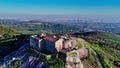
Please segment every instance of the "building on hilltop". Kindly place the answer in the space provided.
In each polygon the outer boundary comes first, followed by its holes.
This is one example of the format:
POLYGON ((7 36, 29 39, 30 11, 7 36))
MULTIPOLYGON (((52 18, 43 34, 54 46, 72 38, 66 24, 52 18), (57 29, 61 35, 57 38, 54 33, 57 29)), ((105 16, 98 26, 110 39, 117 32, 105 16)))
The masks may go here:
POLYGON ((75 45, 75 40, 73 40, 63 37, 51 36, 47 36, 42 34, 41 36, 37 35, 32 35, 30 38, 30 46, 36 50, 37 50, 41 52, 50 53, 51 54, 52 53, 63 52, 64 50, 67 51, 73 50, 77 45, 76 43, 75 45))
POLYGON ((42 36, 34 35, 30 37, 30 46, 35 49, 41 52, 51 53, 55 53, 59 52, 62 48, 63 44, 63 39, 55 37, 54 35, 54 37, 50 36, 42 36))

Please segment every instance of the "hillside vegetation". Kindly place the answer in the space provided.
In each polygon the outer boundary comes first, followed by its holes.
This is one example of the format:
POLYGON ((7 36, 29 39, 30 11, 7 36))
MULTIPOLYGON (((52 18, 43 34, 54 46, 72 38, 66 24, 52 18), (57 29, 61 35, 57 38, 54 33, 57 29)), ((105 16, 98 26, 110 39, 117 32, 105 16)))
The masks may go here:
MULTIPOLYGON (((85 45, 90 47, 88 48, 90 49, 91 48, 92 49, 97 53, 100 60, 103 66, 103 67, 108 68, 115 68, 120 67, 120 36, 117 35, 112 33, 104 32, 94 31, 96 32, 92 32, 80 33, 75 33, 74 36, 80 37, 85 39, 85 40, 89 43, 85 45)), ((90 60, 89 62, 91 62, 90 60)))
POLYGON ((25 35, 20 33, 13 29, 7 28, 3 28, 5 27, 0 26, 0 59, 1 59, 8 54, 16 50, 21 46, 27 42, 28 42, 29 39, 28 36, 29 35, 25 35))

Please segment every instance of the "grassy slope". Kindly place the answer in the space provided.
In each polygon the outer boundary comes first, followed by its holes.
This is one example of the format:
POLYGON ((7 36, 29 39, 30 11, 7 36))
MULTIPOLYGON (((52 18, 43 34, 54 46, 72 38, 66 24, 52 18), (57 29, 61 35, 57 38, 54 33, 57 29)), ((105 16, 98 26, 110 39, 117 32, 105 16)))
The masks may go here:
POLYGON ((101 68, 96 58, 96 54, 95 56, 94 51, 90 46, 90 43, 86 42, 86 44, 85 49, 86 47, 89 51, 89 57, 84 60, 83 63, 85 66, 85 68, 101 68))
MULTIPOLYGON (((119 55, 120 57, 120 52, 119 48, 120 44, 120 36, 110 33, 104 32, 93 32, 95 33, 86 34, 88 35, 84 34, 79 35, 76 37, 81 37, 85 39, 85 40, 89 42, 89 44, 87 44, 89 47, 88 46, 89 50, 92 49, 98 54, 101 61, 101 62, 105 68, 113 68, 120 67, 120 59, 119 55)), ((95 59, 94 58, 93 60, 94 56, 93 54, 92 56, 90 54, 91 58, 89 56, 89 60, 88 61, 90 64, 90 66, 92 62, 94 62, 95 59), (91 61, 92 59, 93 61, 91 61), (93 56, 93 58, 92 57, 93 56)))

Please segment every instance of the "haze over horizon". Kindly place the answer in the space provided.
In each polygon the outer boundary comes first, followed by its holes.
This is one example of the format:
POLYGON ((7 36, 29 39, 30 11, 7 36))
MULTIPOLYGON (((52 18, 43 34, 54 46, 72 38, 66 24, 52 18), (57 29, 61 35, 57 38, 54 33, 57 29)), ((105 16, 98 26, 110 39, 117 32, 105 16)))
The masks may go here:
POLYGON ((82 19, 93 20, 110 21, 115 21, 119 22, 120 20, 120 8, 119 10, 120 6, 120 1, 118 0, 0 0, 0 18, 13 19, 36 19, 45 18, 50 19, 54 18, 61 19, 82 19))

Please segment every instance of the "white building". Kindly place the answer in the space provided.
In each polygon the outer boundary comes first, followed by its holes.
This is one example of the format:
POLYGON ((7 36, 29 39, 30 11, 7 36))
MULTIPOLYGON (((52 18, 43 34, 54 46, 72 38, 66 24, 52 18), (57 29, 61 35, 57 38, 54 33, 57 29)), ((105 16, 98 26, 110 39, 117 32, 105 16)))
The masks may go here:
POLYGON ((73 45, 74 41, 69 39, 61 38, 59 38, 55 36, 48 36, 42 35, 40 36, 36 35, 32 35, 30 38, 30 46, 35 49, 42 52, 49 53, 55 53, 59 52, 63 49, 68 49, 66 50, 71 49, 72 49, 74 45, 74 43, 73 45))
POLYGON ((30 37, 30 46, 39 51, 41 51, 49 53, 54 53, 58 52, 62 49, 63 45, 63 39, 55 37, 49 36, 42 36, 34 35, 30 37))

